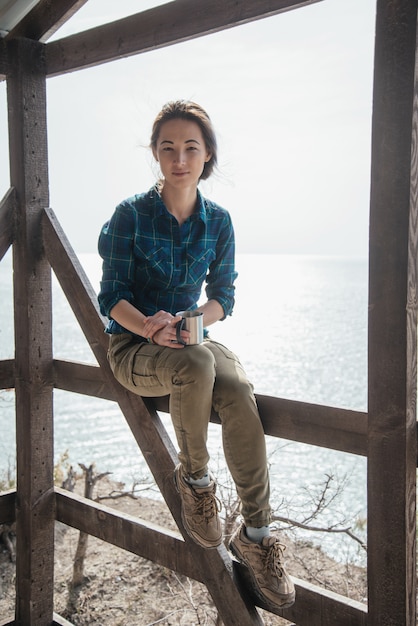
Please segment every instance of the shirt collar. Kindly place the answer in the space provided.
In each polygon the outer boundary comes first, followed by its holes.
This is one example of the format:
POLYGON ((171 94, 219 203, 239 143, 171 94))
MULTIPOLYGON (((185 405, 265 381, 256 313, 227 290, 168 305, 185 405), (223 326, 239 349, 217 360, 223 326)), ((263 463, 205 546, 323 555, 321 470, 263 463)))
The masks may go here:
MULTIPOLYGON (((151 188, 150 193, 154 200, 155 212, 156 216, 165 216, 169 213, 162 199, 161 194, 158 188, 158 185, 151 188)), ((206 224, 207 220, 206 202, 204 198, 199 189, 197 189, 197 208, 196 212, 192 215, 192 219, 201 219, 204 224, 206 224)))

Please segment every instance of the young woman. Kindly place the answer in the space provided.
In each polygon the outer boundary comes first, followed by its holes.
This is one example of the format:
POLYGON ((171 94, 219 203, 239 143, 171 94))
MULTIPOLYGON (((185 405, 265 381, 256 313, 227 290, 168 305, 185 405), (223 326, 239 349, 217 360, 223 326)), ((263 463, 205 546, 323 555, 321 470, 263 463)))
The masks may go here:
POLYGON ((161 170, 162 178, 151 190, 123 201, 103 228, 99 240, 99 252, 103 259, 103 274, 99 299, 102 313, 110 319, 107 330, 110 335, 109 361, 116 380, 136 394, 149 397, 170 395, 170 410, 179 448, 179 464, 173 474, 181 500, 184 527, 193 540, 205 548, 217 547, 223 540, 217 505, 215 480, 208 471, 207 431, 212 406, 221 418, 225 457, 241 501, 241 512, 244 521, 231 538, 230 550, 248 568, 256 591, 262 601, 274 609, 290 606, 295 600, 294 586, 282 563, 282 545, 270 533, 269 481, 264 434, 252 388, 237 357, 224 346, 209 338, 206 328, 231 314, 234 303, 234 233, 229 213, 213 202, 204 198, 198 189, 199 181, 210 176, 217 162, 217 142, 210 118, 198 104, 187 101, 177 101, 166 104, 154 121, 151 139, 152 153, 161 170), (178 342, 176 327, 181 318, 176 312, 197 309, 204 315, 205 339, 200 345, 188 345, 190 332, 181 330, 182 343, 178 342), (207 299, 201 306, 197 306, 204 282, 207 299))

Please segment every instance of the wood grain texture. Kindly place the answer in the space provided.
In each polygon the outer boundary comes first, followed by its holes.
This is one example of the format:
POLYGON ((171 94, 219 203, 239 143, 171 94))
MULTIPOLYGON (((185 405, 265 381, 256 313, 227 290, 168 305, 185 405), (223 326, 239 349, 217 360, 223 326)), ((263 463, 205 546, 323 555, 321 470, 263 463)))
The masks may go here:
POLYGON ((413 625, 416 620, 415 544, 416 478, 416 252, 416 141, 411 139, 416 133, 415 71, 417 4, 415 0, 377 0, 377 11, 372 136, 371 206, 370 219, 369 329, 369 422, 368 445, 368 536, 369 626, 413 625), (388 576, 388 563, 392 570, 403 574, 395 577, 388 576))
POLYGON ((5 79, 8 72, 7 51, 6 44, 4 39, 0 39, 0 81, 6 80, 5 79))
POLYGON ((47 58, 47 74, 51 76, 125 57, 181 42, 243 24, 293 9, 313 4, 321 0, 245 0, 230 2, 220 0, 206 0, 200 3, 193 0, 176 0, 176 2, 165 4, 96 28, 47 44, 46 54, 47 58))
POLYGON ((14 188, 10 188, 0 202, 0 262, 13 242, 15 229, 15 219, 17 202, 16 191, 14 188))
POLYGON ((17 192, 17 226, 13 248, 15 354, 16 433, 17 447, 17 476, 18 492, 16 511, 16 533, 18 538, 16 564, 16 622, 30 626, 43 626, 52 621, 53 607, 54 528, 53 459, 52 352, 52 304, 50 267, 43 254, 40 224, 41 211, 48 203, 48 176, 46 126, 46 86, 43 45, 24 39, 9 41, 8 50, 10 71, 7 78, 9 122, 11 183, 17 192))
POLYGON ((0 524, 5 523, 11 523, 15 521, 16 514, 15 510, 16 502, 16 490, 10 490, 0 493, 0 524))
POLYGON ((0 389, 10 389, 14 388, 15 384, 14 359, 9 359, 0 361, 0 389))
POLYGON ((199 581, 204 582, 198 563, 194 560, 180 534, 170 531, 152 523, 130 515, 118 512, 111 508, 76 495, 62 489, 56 488, 57 514, 57 520, 62 522, 81 531, 86 532, 102 540, 199 581))
POLYGON ((50 37, 67 21, 88 1, 86 0, 40 0, 34 7, 16 26, 7 36, 6 39, 10 39, 19 37, 23 37, 44 42, 50 37))

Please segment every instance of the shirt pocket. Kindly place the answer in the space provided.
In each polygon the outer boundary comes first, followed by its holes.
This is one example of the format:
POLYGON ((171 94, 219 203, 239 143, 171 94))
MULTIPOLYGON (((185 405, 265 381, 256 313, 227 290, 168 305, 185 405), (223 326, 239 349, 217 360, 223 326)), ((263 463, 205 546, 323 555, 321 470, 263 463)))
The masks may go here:
POLYGON ((190 251, 187 256, 187 278, 189 282, 195 285, 200 285, 206 277, 210 265, 215 258, 216 254, 214 249, 208 249, 195 255, 193 255, 190 251))
POLYGON ((146 287, 150 285, 154 288, 156 287, 165 288, 170 284, 172 278, 173 268, 172 258, 164 247, 153 247, 152 245, 148 247, 142 246, 135 246, 135 252, 136 274, 136 284, 142 287, 146 287))

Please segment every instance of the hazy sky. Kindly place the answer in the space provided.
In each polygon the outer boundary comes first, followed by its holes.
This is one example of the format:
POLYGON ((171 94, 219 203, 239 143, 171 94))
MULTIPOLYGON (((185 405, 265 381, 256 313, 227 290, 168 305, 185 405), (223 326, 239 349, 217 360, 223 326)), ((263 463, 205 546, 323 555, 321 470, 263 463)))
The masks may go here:
MULTIPOLYGON (((370 167, 370 146, 375 0, 324 0, 319 3, 196 40, 48 80, 48 107, 51 204, 77 253, 95 251, 100 227, 111 215, 117 203, 128 196, 148 189, 156 179, 148 146, 152 121, 165 101, 181 98, 194 99, 207 109, 218 133, 220 172, 201 186, 203 193, 230 210, 235 226, 238 252, 265 252, 367 256, 370 167)), ((147 8, 158 2, 131 0, 91 0, 53 38, 58 38, 147 8)), ((0 85, 0 197, 8 189, 6 92, 4 83, 0 85)))

